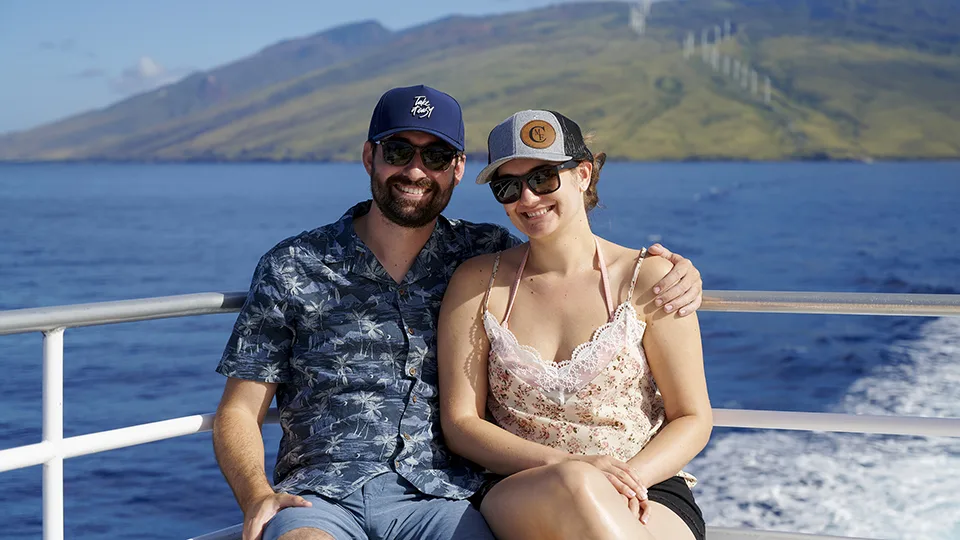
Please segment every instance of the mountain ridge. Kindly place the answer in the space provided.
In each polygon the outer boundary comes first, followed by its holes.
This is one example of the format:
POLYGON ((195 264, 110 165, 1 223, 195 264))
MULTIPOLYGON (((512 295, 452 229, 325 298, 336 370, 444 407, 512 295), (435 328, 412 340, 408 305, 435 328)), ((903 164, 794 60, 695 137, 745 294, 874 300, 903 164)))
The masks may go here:
POLYGON ((952 96, 960 95, 960 37, 941 30, 960 26, 960 9, 945 0, 919 0, 910 17, 893 0, 797 0, 793 2, 730 0, 722 3, 688 0, 655 4, 642 37, 630 30, 631 5, 623 2, 566 3, 524 12, 490 16, 453 16, 394 32, 371 20, 268 46, 251 56, 136 98, 147 102, 146 120, 139 123, 117 112, 117 105, 0 139, 0 160, 203 161, 337 161, 358 159, 370 112, 381 92, 391 87, 424 82, 453 94, 464 108, 469 153, 482 156, 486 130, 519 108, 548 107, 561 110, 597 134, 613 159, 954 159, 960 156, 960 109, 952 96), (289 56, 305 55, 308 66, 275 73, 268 83, 250 84, 226 97, 187 100, 165 116, 148 103, 178 85, 205 96, 219 87, 202 84, 204 77, 229 67, 241 71, 262 54, 298 66, 289 56), (720 54, 753 66, 759 77, 770 77, 773 88, 770 104, 701 61, 699 44, 693 58, 684 58, 683 41, 688 33, 721 24, 731 18, 734 35, 719 46, 720 54), (332 55, 326 65, 316 59, 318 49, 332 55), (897 22, 896 31, 877 32, 897 22))

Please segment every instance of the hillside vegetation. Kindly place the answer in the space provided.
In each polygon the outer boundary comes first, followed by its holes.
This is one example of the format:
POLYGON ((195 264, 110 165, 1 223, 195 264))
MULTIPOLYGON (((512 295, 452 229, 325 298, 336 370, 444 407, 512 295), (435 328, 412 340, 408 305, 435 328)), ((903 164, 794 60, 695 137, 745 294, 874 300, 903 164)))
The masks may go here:
POLYGON ((465 111, 468 152, 485 155, 486 133, 499 121, 522 107, 559 109, 596 135, 595 145, 615 158, 645 160, 718 159, 837 159, 960 158, 960 3, 943 0, 904 2, 897 0, 680 0, 655 4, 641 37, 630 27, 631 4, 619 2, 565 4, 528 12, 486 17, 451 17, 395 33, 371 21, 272 46, 251 57, 116 104, 26 132, 0 137, 0 160, 357 160, 373 107, 382 92, 391 87, 423 82, 457 96, 465 111), (756 94, 701 60, 700 31, 731 20, 732 37, 719 45, 721 54, 751 65, 761 84, 756 94), (694 56, 685 59, 683 41, 693 31, 698 43, 694 56), (764 104, 763 78, 771 80, 771 101, 764 104))

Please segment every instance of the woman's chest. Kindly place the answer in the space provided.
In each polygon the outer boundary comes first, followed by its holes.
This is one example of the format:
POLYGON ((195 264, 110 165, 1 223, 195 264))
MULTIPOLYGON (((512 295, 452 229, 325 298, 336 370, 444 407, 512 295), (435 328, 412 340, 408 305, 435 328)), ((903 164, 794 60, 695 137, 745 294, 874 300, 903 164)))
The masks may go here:
POLYGON ((576 349, 591 340, 598 329, 610 322, 610 311, 597 290, 591 290, 589 295, 581 291, 558 292, 551 296, 529 293, 523 296, 520 290, 514 305, 507 326, 512 331, 518 342, 536 350, 545 363, 557 363, 569 360, 573 357, 576 349))

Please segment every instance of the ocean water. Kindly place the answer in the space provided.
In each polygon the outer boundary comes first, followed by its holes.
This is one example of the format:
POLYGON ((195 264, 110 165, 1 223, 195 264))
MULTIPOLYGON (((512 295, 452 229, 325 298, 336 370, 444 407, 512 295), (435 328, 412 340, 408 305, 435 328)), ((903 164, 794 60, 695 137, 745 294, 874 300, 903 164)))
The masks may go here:
MULTIPOLYGON (((636 247, 658 241, 695 260, 708 289, 960 293, 960 163, 633 164, 610 163, 599 186, 603 206, 591 217, 596 234, 636 247)), ((360 165, 75 165, 0 165, 0 310, 212 291, 245 291, 259 256, 283 238, 337 219, 351 204, 368 196, 368 182, 360 165)), ((717 429, 705 451, 687 468, 702 480, 695 492, 709 524, 881 538, 960 539, 960 440, 717 429)), ((960 319, 701 313, 710 398, 716 407, 960 417, 960 319)), ((235 316, 219 315, 67 330, 65 338, 65 435, 70 436, 215 410, 224 382, 214 370, 235 316)), ((209 434, 202 434, 72 459, 65 463, 65 524, 67 538, 184 538, 237 523, 242 517, 213 459, 209 434)), ((41 335, 0 336, 0 449, 39 442, 41 435, 41 335)), ((0 473, 0 517, 4 518, 3 538, 38 538, 41 533, 41 467, 0 473)), ((508 222, 486 188, 471 183, 478 167, 470 167, 446 214, 476 221, 508 222)), ((269 425, 265 431, 268 466, 274 460, 280 429, 269 425)))

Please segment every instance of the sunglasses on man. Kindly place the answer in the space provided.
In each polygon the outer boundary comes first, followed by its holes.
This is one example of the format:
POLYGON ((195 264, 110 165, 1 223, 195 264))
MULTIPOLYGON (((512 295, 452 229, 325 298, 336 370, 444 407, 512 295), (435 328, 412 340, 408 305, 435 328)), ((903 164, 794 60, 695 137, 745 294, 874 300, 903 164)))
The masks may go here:
POLYGON ((496 176, 489 184, 496 200, 502 204, 511 204, 517 202, 521 197, 524 182, 535 195, 546 195, 557 191, 560 187, 560 171, 576 168, 580 161, 572 160, 561 164, 539 167, 523 175, 517 176, 496 176))
POLYGON ((446 171, 451 165, 455 157, 459 155, 458 151, 452 147, 441 142, 436 142, 423 146, 418 146, 401 139, 387 139, 375 142, 381 147, 384 161, 391 166, 405 166, 410 163, 415 154, 419 151, 424 167, 432 171, 446 171))

